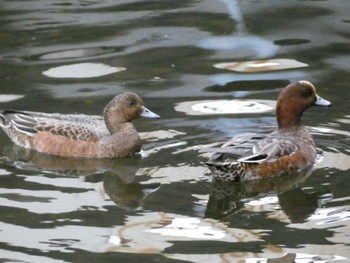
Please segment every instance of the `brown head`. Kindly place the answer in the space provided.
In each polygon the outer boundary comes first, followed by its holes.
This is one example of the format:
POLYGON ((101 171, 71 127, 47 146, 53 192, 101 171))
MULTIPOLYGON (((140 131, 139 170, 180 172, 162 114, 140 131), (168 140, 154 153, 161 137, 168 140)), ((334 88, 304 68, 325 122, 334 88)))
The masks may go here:
POLYGON ((285 87, 281 92, 278 97, 276 108, 276 116, 279 129, 289 129, 298 128, 301 124, 301 117, 304 111, 310 107, 315 105, 320 106, 331 106, 331 103, 317 95, 315 87, 311 83, 307 81, 299 81, 285 87))
POLYGON ((111 133, 115 132, 119 129, 121 124, 131 122, 135 119, 141 116, 151 118, 159 118, 159 116, 151 111, 144 107, 142 99, 136 94, 132 92, 125 92, 115 96, 115 97, 108 103, 104 109, 104 116, 107 127, 111 133))

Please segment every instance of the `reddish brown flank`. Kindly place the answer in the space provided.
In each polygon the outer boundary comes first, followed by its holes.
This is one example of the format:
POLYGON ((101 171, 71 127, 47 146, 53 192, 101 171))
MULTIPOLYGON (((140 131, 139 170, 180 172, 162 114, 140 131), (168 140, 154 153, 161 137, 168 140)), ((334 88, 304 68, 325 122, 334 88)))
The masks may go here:
POLYGON ((106 105, 103 116, 95 116, 71 114, 71 115, 45 113, 25 111, 4 111, 0 112, 0 125, 13 142, 18 145, 23 147, 41 152, 60 156, 69 157, 100 158, 115 158, 124 157, 140 151, 141 147, 141 141, 137 132, 132 123, 133 120, 141 116, 152 118, 158 118, 160 117, 144 107, 142 99, 134 93, 130 92, 125 92, 116 96, 106 105))
POLYGON ((283 89, 278 97, 276 108, 276 116, 278 127, 274 132, 265 135, 259 134, 240 134, 224 144, 221 148, 209 150, 214 153, 207 163, 207 164, 213 175, 217 180, 233 181, 258 179, 280 175, 281 174, 304 169, 313 165, 316 157, 316 150, 314 140, 308 130, 302 125, 301 118, 304 111, 312 106, 331 106, 331 103, 317 95, 315 87, 309 81, 301 81, 289 85, 283 89))

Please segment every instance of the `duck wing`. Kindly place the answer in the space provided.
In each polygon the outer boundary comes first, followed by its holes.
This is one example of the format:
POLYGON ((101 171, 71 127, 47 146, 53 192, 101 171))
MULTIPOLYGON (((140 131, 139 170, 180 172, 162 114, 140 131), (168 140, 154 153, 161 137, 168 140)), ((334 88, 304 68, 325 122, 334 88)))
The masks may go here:
POLYGON ((251 153, 252 149, 257 143, 259 141, 265 138, 266 136, 265 135, 249 133, 244 133, 246 134, 241 134, 237 135, 225 143, 220 147, 213 147, 205 149, 204 150, 204 151, 213 153, 213 155, 211 159, 219 159, 227 156, 228 158, 233 159, 237 159, 247 155, 251 153))
POLYGON ((77 123, 92 123, 96 122, 105 121, 104 120, 103 116, 95 115, 75 114, 68 114, 52 113, 48 113, 29 111, 5 111, 7 112, 20 113, 32 116, 33 117, 40 117, 44 118, 62 120, 71 121, 77 123))
POLYGON ((237 161, 241 162, 250 163, 260 163, 265 161, 270 162, 275 162, 278 158, 291 155, 297 151, 299 147, 295 142, 289 139, 281 138, 275 138, 267 137, 256 143, 251 149, 251 153, 241 156, 237 161))
POLYGON ((54 114, 23 111, 11 111, 7 110, 0 113, 0 118, 3 126, 8 128, 10 127, 18 132, 31 136, 41 131, 49 132, 55 135, 59 135, 67 138, 68 139, 85 141, 97 139, 109 132, 108 131, 101 116, 95 116, 79 115, 70 115, 54 114))
POLYGON ((230 160, 239 162, 250 163, 254 163, 258 164, 265 161, 272 162, 283 156, 290 155, 297 151, 299 149, 296 143, 289 139, 281 138, 274 136, 258 134, 241 134, 243 135, 238 135, 224 144, 219 148, 209 149, 215 154, 211 157, 211 161, 224 161, 230 160))

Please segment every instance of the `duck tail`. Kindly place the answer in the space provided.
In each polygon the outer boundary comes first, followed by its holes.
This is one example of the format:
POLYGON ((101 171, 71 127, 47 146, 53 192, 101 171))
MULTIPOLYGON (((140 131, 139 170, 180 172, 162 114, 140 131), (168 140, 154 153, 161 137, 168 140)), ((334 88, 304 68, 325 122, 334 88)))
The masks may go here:
POLYGON ((221 163, 209 161, 205 163, 208 167, 212 173, 213 177, 217 180, 226 181, 240 181, 243 176, 245 171, 244 166, 242 163, 238 162, 221 162, 221 163))

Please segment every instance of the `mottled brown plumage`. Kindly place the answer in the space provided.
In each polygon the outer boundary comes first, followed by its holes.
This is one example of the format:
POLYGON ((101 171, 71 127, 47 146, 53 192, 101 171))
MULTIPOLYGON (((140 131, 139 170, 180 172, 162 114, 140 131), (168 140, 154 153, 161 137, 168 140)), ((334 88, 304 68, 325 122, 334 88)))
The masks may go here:
POLYGON ((14 143, 25 148, 31 149, 50 154, 67 157, 108 158, 115 158, 124 157, 140 151, 141 147, 141 140, 131 121, 140 116, 152 118, 158 118, 159 116, 153 113, 143 106, 143 101, 137 94, 130 92, 125 92, 114 97, 105 107, 103 116, 94 116, 73 114, 67 115, 55 113, 45 113, 25 111, 19 111, 7 110, 0 112, 0 125, 14 143))

